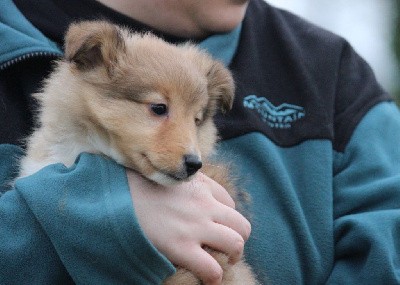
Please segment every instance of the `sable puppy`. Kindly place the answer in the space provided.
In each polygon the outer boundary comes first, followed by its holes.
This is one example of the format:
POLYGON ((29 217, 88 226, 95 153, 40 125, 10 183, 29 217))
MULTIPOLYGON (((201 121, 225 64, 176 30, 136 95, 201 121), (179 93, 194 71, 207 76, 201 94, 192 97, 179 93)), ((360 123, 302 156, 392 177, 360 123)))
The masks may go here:
MULTIPOLYGON (((234 95, 234 86, 231 74, 223 65, 192 45, 188 44, 178 46, 169 44, 151 34, 136 34, 107 22, 93 21, 77 23, 70 26, 66 36, 65 59, 58 61, 55 70, 45 82, 43 91, 35 95, 41 106, 38 114, 39 126, 28 139, 26 156, 21 160, 20 177, 29 175, 49 164, 60 162, 68 166, 72 165, 79 154, 85 152, 104 154, 123 165, 137 171, 147 178, 161 185, 168 185, 189 179, 204 165, 203 172, 223 185, 235 198, 236 192, 229 178, 227 169, 210 165, 204 162, 212 152, 217 138, 217 133, 212 118, 218 108, 226 111, 231 108, 234 95)), ((257 284, 250 269, 242 260, 235 265, 229 265, 226 255, 209 250, 224 269, 224 284, 257 284)), ((185 269, 178 269, 177 273, 168 279, 164 284, 200 284, 199 280, 185 269)))

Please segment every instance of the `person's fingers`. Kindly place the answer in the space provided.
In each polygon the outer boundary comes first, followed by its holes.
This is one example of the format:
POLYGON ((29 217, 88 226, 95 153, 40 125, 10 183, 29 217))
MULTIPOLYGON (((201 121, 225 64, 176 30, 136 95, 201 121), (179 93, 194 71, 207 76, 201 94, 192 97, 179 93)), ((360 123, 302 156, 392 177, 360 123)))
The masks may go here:
POLYGON ((234 208, 235 208, 235 203, 234 201, 227 191, 219 184, 204 174, 202 173, 198 173, 196 178, 200 180, 198 181, 202 183, 206 183, 211 186, 209 188, 211 191, 212 196, 218 201, 223 204, 229 207, 234 208))
POLYGON ((214 214, 213 217, 213 221, 216 223, 221 224, 228 227, 232 229, 242 236, 243 240, 247 241, 250 235, 251 231, 251 225, 250 223, 245 217, 235 210, 227 206, 223 205, 221 205, 224 209, 223 211, 219 211, 214 214))
POLYGON ((222 282, 223 272, 221 267, 215 259, 208 253, 200 247, 196 247, 196 249, 190 251, 190 254, 186 254, 182 256, 181 262, 185 265, 185 268, 192 272, 196 276, 203 281, 203 284, 210 285, 220 285, 222 282))
POLYGON ((212 228, 205 234, 203 244, 213 249, 224 253, 229 256, 231 264, 233 264, 240 260, 243 254, 244 246, 245 242, 241 235, 232 229, 223 225, 215 223, 212 228))
POLYGON ((157 249, 173 263, 187 269, 192 272, 206 284, 221 284, 222 270, 218 263, 202 246, 221 252, 229 256, 232 263, 238 260, 243 254, 244 241, 248 239, 251 230, 250 223, 234 209, 234 202, 226 190, 212 179, 203 174, 199 174, 196 178, 189 182, 185 182, 171 187, 162 187, 149 183, 142 177, 136 176, 128 171, 128 181, 131 188, 132 200, 137 218, 144 233, 157 249), (154 220, 160 221, 154 224, 154 220))

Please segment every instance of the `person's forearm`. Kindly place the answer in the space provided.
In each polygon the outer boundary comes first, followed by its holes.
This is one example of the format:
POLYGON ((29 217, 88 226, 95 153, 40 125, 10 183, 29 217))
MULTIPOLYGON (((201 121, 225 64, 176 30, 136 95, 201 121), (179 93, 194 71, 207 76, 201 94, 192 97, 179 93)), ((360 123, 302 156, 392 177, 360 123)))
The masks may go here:
POLYGON ((10 190, 0 198, 1 241, 0 245, 1 257, 1 284, 28 284, 68 283, 72 277, 73 282, 80 284, 96 283, 123 284, 134 284, 159 283, 174 272, 174 268, 170 262, 156 250, 143 234, 137 222, 133 210, 124 168, 112 161, 96 155, 83 154, 74 166, 69 169, 60 164, 50 166, 33 175, 16 181, 15 188, 10 190))

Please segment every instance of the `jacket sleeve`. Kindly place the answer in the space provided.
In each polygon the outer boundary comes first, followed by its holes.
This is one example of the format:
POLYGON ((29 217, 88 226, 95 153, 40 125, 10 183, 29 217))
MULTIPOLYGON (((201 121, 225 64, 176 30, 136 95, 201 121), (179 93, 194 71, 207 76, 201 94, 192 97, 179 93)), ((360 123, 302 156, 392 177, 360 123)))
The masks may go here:
POLYGON ((17 180, 13 187, 7 187, 7 182, 15 172, 16 160, 21 151, 12 145, 0 145, 0 162, 2 193, 0 201, 0 284, 158 284, 175 270, 172 264, 151 245, 142 232, 135 216, 124 168, 112 161, 100 156, 89 154, 82 154, 71 169, 59 164, 49 166, 31 176, 17 180))
POLYGON ((400 284, 400 278, 400 137, 400 112, 394 103, 385 102, 377 105, 368 112, 357 127, 344 151, 336 154, 334 169, 334 191, 333 195, 334 203, 335 262, 328 284, 400 284))

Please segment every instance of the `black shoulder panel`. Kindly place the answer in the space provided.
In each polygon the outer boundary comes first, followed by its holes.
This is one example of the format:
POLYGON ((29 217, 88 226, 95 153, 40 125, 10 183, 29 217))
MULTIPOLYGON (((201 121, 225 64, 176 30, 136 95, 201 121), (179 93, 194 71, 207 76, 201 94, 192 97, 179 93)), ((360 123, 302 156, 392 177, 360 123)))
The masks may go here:
POLYGON ((309 139, 328 139, 332 141, 335 149, 339 151, 343 150, 354 129, 364 114, 376 103, 390 98, 377 83, 371 69, 349 46, 343 39, 287 12, 272 7, 261 0, 252 0, 250 4, 243 24, 241 37, 237 53, 230 66, 235 78, 237 89, 233 110, 226 116, 219 115, 216 120, 222 139, 232 138, 254 131, 263 133, 278 145, 286 147, 295 145, 309 139))
POLYGON ((34 126, 34 114, 38 106, 36 100, 30 95, 41 88, 41 82, 48 74, 52 69, 52 61, 56 58, 50 57, 40 57, 27 59, 19 63, 14 64, 5 70, 0 71, 0 144, 14 144, 24 146, 24 140, 31 132, 34 126))

